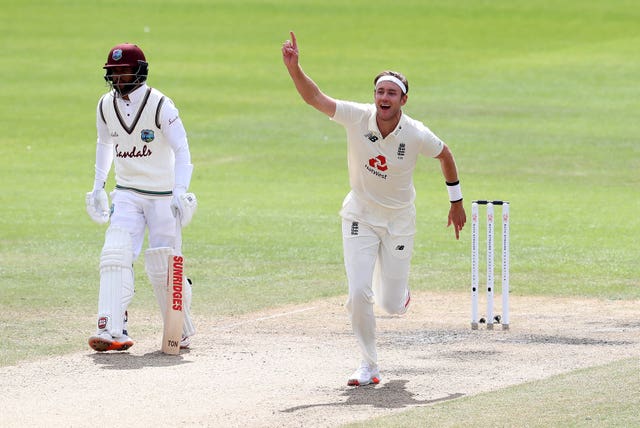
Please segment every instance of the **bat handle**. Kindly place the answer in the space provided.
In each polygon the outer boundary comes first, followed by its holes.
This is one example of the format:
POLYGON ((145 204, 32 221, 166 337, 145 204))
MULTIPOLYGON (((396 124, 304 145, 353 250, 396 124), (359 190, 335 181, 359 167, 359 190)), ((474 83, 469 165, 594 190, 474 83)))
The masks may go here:
POLYGON ((176 233, 175 237, 174 250, 176 254, 182 254, 182 235, 181 220, 179 212, 176 216, 176 233))

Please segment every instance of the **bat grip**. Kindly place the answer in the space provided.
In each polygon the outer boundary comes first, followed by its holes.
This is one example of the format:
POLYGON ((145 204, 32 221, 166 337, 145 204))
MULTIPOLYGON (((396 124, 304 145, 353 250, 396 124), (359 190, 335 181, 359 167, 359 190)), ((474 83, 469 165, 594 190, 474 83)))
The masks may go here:
POLYGON ((182 237, 181 218, 179 212, 176 217, 176 233, 175 238, 174 249, 175 253, 181 255, 182 253, 182 237))

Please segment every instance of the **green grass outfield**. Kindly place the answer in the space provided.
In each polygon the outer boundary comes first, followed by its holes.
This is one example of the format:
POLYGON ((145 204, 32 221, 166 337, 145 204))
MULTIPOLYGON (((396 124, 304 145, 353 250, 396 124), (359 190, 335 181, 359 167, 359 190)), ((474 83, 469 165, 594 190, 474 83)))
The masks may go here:
MULTIPOLYGON (((190 1, 4 1, 0 13, 2 53, 0 60, 0 180, 0 365, 84 349, 93 327, 97 301, 98 260, 105 228, 92 223, 84 211, 84 194, 92 188, 95 145, 95 106, 105 89, 102 66, 111 45, 126 41, 139 43, 151 64, 149 81, 175 100, 187 129, 195 168, 191 189, 199 198, 199 212, 183 234, 190 270, 197 288, 193 312, 226 315, 346 293, 337 211, 348 188, 343 128, 301 102, 281 62, 280 47, 291 29, 298 35, 304 69, 333 97, 370 102, 373 76, 385 68, 405 72, 411 85, 405 113, 423 121, 452 147, 458 163, 468 212, 471 198, 499 198, 511 200, 512 293, 640 300, 640 144, 639 34, 640 6, 636 1, 454 1, 400 0, 392 3, 369 1, 190 1)), ((446 225, 448 199, 438 163, 422 158, 416 172, 418 231, 411 286, 424 290, 467 290, 469 273, 469 226, 458 243, 446 225)), ((137 293, 132 310, 153 311, 154 302, 140 258, 136 263, 137 293)))
POLYGON ((389 416, 347 425, 350 428, 396 428, 449 427, 453 428, 488 427, 537 428, 560 427, 636 427, 640 421, 637 405, 640 401, 640 377, 638 373, 639 359, 633 358, 601 366, 577 371, 496 391, 488 392, 471 397, 449 401, 438 405, 412 409, 400 415, 389 416), (625 389, 621 391, 621 385, 626 385, 625 389))

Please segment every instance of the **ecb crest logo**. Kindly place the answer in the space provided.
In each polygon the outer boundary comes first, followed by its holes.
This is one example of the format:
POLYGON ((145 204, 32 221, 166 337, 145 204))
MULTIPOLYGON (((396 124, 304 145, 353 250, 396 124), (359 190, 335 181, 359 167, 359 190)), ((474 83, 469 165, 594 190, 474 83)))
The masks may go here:
POLYGON ((146 143, 148 143, 154 140, 154 132, 153 130, 145 129, 141 131, 141 140, 145 142, 146 143))

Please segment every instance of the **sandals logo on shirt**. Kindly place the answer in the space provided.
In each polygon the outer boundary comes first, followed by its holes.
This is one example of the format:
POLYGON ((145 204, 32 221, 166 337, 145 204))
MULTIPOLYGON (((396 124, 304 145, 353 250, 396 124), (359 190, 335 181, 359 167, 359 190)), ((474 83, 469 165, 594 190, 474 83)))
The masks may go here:
POLYGON ((365 164, 365 168, 371 173, 383 179, 387 179, 387 174, 381 173, 388 170, 387 162, 386 157, 382 155, 378 155, 376 157, 369 159, 368 164, 365 164))
MULTIPOLYGON (((143 145, 142 149, 136 148, 138 147, 134 145, 131 149, 120 150, 120 145, 116 143, 115 148, 116 153, 115 156, 119 158, 138 158, 151 156, 153 152, 146 144, 143 145)), ((150 143, 154 140, 155 136, 153 130, 143 129, 140 135, 141 140, 145 143, 150 143)))
POLYGON ((154 135, 154 130, 144 129, 141 132, 141 140, 147 143, 149 143, 154 140, 155 136, 154 135))

